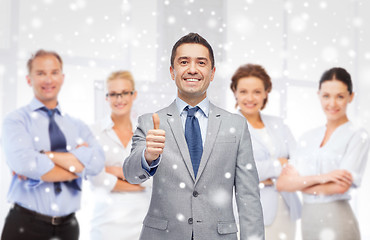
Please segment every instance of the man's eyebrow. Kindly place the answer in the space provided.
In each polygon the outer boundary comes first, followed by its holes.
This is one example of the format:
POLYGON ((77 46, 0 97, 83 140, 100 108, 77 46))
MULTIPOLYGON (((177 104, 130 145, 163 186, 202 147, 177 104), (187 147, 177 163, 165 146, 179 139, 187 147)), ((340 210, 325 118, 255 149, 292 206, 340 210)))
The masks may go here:
POLYGON ((189 59, 191 57, 186 56, 182 56, 178 58, 178 60, 189 59))
POLYGON ((197 57, 197 61, 198 60, 208 61, 208 58, 204 57, 197 57))
MULTIPOLYGON (((178 61, 186 59, 190 59, 190 57, 186 56, 182 56, 178 58, 178 61)), ((195 59, 199 60, 208 61, 208 58, 204 57, 198 57, 195 59)))

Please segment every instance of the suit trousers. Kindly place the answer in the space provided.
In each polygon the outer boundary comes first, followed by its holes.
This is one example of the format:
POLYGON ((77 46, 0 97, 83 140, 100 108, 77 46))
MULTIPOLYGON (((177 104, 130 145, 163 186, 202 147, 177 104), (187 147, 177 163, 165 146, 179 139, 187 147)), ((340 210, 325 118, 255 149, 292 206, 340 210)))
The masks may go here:
POLYGON ((64 240, 78 240, 79 236, 79 225, 75 215, 66 221, 58 225, 54 225, 50 223, 43 221, 39 219, 33 215, 15 208, 11 208, 6 218, 1 238, 1 240, 47 240, 53 239, 64 240))

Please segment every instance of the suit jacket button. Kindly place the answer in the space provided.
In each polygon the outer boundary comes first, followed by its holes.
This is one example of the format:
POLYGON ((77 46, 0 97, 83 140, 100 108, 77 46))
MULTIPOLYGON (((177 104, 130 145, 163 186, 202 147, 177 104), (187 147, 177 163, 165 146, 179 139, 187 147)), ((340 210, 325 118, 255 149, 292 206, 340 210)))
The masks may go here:
POLYGON ((189 218, 188 221, 189 224, 193 224, 193 218, 189 218))
POLYGON ((200 194, 196 191, 194 191, 193 194, 194 197, 196 197, 200 194))

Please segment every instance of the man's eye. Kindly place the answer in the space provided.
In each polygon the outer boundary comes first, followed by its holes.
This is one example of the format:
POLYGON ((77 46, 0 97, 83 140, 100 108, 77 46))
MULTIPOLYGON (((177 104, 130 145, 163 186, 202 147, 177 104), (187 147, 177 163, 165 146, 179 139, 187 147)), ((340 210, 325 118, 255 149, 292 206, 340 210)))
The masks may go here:
POLYGON ((118 95, 115 93, 109 93, 109 96, 112 97, 116 97, 118 95))
POLYGON ((185 61, 181 61, 180 64, 184 65, 187 64, 187 61, 183 60, 185 61))

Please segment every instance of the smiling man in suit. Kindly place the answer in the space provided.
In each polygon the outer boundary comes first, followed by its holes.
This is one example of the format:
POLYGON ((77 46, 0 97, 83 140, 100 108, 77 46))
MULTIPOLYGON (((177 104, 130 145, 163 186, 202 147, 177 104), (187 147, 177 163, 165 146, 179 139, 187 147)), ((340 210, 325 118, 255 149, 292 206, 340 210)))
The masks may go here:
POLYGON ((207 41, 197 33, 190 33, 177 41, 172 49, 170 73, 178 88, 177 97, 171 105, 153 114, 147 114, 140 117, 138 126, 133 137, 133 145, 130 156, 126 159, 123 165, 124 175, 129 182, 139 184, 153 176, 153 189, 150 207, 143 223, 143 227, 140 240, 192 240, 221 239, 236 240, 238 231, 233 212, 233 190, 235 186, 235 195, 238 208, 241 240, 254 239, 264 239, 264 226, 258 186, 259 182, 252 151, 250 137, 246 122, 244 118, 221 109, 212 104, 207 97, 207 90, 214 77, 215 71, 213 50, 207 41))

